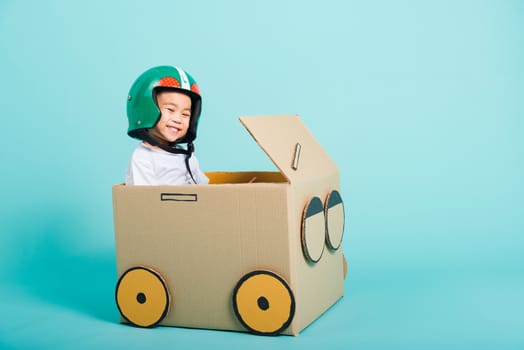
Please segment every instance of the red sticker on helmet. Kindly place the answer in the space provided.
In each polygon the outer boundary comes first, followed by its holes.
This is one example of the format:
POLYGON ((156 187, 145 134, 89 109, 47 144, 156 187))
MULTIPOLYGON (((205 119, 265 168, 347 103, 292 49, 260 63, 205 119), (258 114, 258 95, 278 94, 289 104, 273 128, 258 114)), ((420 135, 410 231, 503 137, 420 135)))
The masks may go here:
POLYGON ((200 90, 197 84, 195 83, 194 82, 191 86, 191 91, 196 92, 194 93, 200 94, 200 90))
POLYGON ((158 86, 161 87, 173 87, 180 88, 181 85, 179 81, 176 79, 172 77, 164 77, 158 82, 158 86))

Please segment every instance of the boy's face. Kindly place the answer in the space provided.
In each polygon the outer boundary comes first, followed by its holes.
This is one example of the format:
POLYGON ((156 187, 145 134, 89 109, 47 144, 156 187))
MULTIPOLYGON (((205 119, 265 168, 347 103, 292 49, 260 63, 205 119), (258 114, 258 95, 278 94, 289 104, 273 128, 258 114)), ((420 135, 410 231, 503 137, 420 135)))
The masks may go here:
POLYGON ((191 101, 190 97, 182 93, 171 91, 162 91, 157 94, 157 104, 160 110, 161 116, 155 127, 150 130, 150 134, 155 137, 168 142, 173 142, 185 136, 187 132, 189 125, 191 113, 191 101))

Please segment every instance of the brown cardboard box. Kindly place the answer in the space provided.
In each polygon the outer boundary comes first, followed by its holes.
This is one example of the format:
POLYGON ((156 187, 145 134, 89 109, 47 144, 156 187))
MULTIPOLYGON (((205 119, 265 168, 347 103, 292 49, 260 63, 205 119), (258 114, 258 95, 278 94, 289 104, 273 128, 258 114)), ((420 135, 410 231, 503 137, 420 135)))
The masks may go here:
POLYGON ((289 334, 296 335, 343 296, 344 260, 341 244, 344 227, 344 212, 339 190, 339 173, 337 167, 297 116, 240 117, 241 122, 278 168, 280 172, 209 172, 210 184, 174 186, 133 186, 117 185, 113 187, 113 201, 118 278, 116 297, 122 320, 140 326, 162 325, 255 332, 261 334, 289 334))

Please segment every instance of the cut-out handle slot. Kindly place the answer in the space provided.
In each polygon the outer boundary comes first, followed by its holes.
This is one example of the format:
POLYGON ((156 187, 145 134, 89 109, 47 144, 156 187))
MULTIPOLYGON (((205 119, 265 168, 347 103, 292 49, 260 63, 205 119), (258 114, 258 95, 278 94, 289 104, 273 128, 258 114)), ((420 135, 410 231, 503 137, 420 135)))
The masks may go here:
POLYGON ((188 202, 196 202, 198 199, 197 194, 193 194, 173 193, 161 193, 161 201, 167 201, 188 202))

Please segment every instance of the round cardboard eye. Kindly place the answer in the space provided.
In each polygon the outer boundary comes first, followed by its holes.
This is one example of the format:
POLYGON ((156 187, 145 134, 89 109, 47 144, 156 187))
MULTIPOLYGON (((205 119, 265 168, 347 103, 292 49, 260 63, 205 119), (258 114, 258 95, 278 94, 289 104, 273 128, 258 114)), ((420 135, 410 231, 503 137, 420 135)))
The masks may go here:
POLYGON ((312 197, 308 203, 307 203, 303 213, 302 224, 301 237, 303 252, 307 260, 315 263, 319 261, 324 251, 325 233, 325 227, 324 210, 321 199, 317 197, 312 197))
POLYGON ((233 294, 233 305, 235 314, 241 323, 249 330, 257 334, 266 335, 277 335, 289 326, 294 316, 295 308, 295 300, 292 292, 285 280, 281 277, 274 273, 269 271, 258 270, 249 273, 242 277, 235 287, 233 294))
POLYGON ((169 293, 163 278, 156 272, 148 268, 142 267, 133 267, 125 272, 119 280, 116 289, 116 302, 119 310, 122 316, 133 325, 141 327, 151 327, 159 323, 166 315, 169 308, 169 293))
POLYGON ((325 204, 326 232, 326 244, 330 249, 337 250, 341 245, 343 236, 345 220, 344 209, 344 205, 340 194, 337 190, 333 190, 328 195, 325 204))

